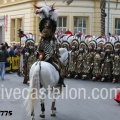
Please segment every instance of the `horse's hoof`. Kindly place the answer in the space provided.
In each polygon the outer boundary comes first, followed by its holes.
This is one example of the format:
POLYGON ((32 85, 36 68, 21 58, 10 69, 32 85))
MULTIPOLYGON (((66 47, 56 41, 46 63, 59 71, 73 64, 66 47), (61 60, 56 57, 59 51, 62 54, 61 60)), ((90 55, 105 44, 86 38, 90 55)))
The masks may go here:
POLYGON ((30 119, 33 120, 35 120, 35 118, 30 119))
POLYGON ((55 112, 57 110, 55 106, 54 108, 55 112))
POLYGON ((41 118, 45 118, 45 115, 41 114, 40 115, 41 118))
POLYGON ((35 116, 34 113, 31 113, 31 117, 35 116))
POLYGON ((57 115, 54 113, 52 113, 51 116, 54 117, 57 115))

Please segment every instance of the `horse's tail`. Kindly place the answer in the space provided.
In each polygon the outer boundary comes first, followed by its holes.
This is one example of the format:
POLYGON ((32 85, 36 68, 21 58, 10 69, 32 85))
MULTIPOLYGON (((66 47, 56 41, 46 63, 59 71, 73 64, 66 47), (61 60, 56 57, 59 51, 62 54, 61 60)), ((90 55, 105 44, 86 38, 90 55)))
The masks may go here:
POLYGON ((40 87, 39 78, 39 73, 40 67, 39 69, 39 64, 38 63, 40 62, 37 62, 33 64, 30 70, 29 76, 30 82, 30 84, 27 98, 24 103, 24 104, 29 115, 33 112, 34 108, 34 107, 36 103, 39 98, 38 99, 39 95, 39 93, 38 95, 40 87))

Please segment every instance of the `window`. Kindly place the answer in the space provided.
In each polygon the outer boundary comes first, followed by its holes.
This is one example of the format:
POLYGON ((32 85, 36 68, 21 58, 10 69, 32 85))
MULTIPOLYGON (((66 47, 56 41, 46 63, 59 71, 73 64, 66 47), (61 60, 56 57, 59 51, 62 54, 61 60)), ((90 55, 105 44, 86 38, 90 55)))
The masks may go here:
POLYGON ((11 19, 11 42, 15 42, 15 19, 11 19))
POLYGON ((115 34, 120 34, 120 18, 116 18, 115 21, 115 34))
POLYGON ((16 18, 18 19, 13 18, 12 20, 11 18, 11 35, 10 33, 11 37, 11 42, 19 42, 20 40, 20 38, 18 36, 18 29, 21 29, 22 31, 22 18, 16 18))
POLYGON ((57 24, 57 30, 60 31, 66 32, 67 28, 67 17, 58 17, 57 24))
POLYGON ((87 34, 87 17, 74 17, 74 33, 75 33, 79 31, 80 31, 85 34, 87 34))
POLYGON ((22 29, 22 18, 18 18, 17 21, 18 25, 18 29, 22 29))

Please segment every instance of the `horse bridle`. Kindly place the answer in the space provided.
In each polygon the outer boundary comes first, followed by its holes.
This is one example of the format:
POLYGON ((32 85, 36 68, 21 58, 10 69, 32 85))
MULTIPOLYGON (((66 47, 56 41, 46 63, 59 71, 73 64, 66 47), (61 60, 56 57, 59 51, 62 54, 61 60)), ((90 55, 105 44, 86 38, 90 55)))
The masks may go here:
POLYGON ((70 55, 68 51, 68 56, 63 62, 63 63, 67 61, 68 59, 68 61, 65 67, 67 67, 68 69, 69 63, 69 59, 70 55))

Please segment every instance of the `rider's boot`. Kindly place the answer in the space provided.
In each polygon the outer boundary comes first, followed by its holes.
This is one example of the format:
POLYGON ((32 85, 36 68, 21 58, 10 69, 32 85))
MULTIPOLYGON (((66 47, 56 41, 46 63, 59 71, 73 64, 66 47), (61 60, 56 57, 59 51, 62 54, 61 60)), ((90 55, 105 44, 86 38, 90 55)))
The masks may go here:
POLYGON ((53 60, 52 63, 54 67, 55 65, 55 67, 58 71, 60 76, 59 79, 57 86, 60 87, 63 85, 65 88, 64 79, 65 75, 65 71, 64 67, 57 58, 53 57, 52 60, 53 60))

